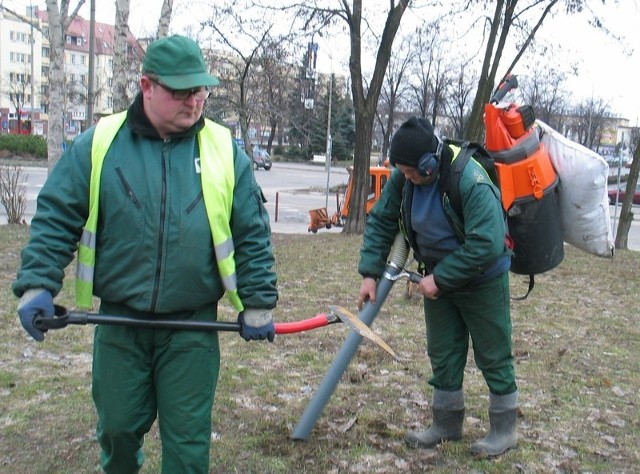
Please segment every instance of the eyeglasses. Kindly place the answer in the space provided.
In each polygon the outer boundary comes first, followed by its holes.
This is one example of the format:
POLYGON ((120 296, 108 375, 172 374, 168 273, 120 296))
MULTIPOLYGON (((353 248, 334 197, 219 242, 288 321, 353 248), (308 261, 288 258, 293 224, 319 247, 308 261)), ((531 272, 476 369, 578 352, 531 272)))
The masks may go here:
POLYGON ((177 90, 171 89, 166 86, 158 81, 152 80, 152 82, 160 86, 164 89, 172 94, 173 99, 183 101, 187 99, 193 95, 196 101, 204 101, 209 97, 211 92, 209 90, 200 88, 192 89, 185 89, 177 90))

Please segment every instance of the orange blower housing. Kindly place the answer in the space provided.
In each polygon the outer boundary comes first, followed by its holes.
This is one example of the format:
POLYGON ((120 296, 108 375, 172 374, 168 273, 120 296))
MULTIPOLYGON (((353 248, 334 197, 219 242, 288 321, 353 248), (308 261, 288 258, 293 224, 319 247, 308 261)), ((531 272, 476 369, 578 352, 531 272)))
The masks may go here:
POLYGON ((547 150, 540 142, 533 112, 530 106, 516 107, 513 103, 506 106, 499 106, 494 103, 487 103, 485 107, 485 147, 494 159, 499 179, 503 207, 507 213, 507 221, 510 235, 514 243, 514 256, 512 260, 511 271, 519 274, 535 274, 550 270, 559 264, 564 256, 561 221, 557 194, 559 179, 554 169, 547 150))

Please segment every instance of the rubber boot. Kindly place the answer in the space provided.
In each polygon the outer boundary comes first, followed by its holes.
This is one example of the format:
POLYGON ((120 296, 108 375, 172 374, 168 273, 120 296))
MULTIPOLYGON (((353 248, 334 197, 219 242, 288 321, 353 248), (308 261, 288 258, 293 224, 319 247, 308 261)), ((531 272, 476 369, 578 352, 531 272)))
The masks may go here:
POLYGON ((433 423, 429 429, 419 432, 409 431, 405 437, 405 441, 408 446, 414 448, 431 448, 446 440, 457 441, 462 438, 462 430, 465 410, 464 407, 464 396, 462 390, 452 391, 444 391, 436 389, 434 391, 432 409, 433 423))
POLYGON ((507 450, 515 447, 517 442, 516 420, 517 418, 517 399, 518 393, 517 391, 507 395, 500 395, 490 394, 489 418, 490 422, 490 429, 488 434, 481 440, 471 445, 471 452, 475 455, 480 455, 492 457, 501 455, 507 450))

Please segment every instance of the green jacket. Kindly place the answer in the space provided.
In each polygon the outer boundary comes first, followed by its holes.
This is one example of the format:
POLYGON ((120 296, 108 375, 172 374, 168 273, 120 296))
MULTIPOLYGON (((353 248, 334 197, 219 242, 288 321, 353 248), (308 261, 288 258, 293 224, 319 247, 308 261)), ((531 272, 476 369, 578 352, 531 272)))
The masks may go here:
MULTIPOLYGON (((188 131, 162 141, 143 113, 140 95, 130 108, 127 121, 114 140, 103 165, 100 190, 100 210, 96 248, 94 294, 104 301, 122 304, 137 311, 159 313, 190 311, 215 303, 225 294, 216 263, 210 228, 202 195, 196 134, 204 124, 203 118, 188 131)), ((47 288, 54 296, 61 290, 65 269, 73 258, 88 212, 93 127, 76 138, 52 171, 38 197, 38 209, 31 223, 31 239, 22 252, 22 265, 12 287, 18 297, 28 288, 47 288)), ((231 229, 234 240, 238 293, 246 308, 273 309, 278 298, 268 215, 263 203, 263 195, 254 177, 250 159, 233 143, 235 184, 233 198, 231 229)))
MULTIPOLYGON (((442 291, 453 291, 464 287, 500 257, 512 253, 505 245, 506 227, 498 190, 477 162, 470 160, 460 179, 460 190, 464 219, 458 217, 445 194, 442 198, 443 206, 461 244, 459 248, 442 259, 433 270, 435 282, 442 291)), ((394 169, 388 182, 385 186, 379 200, 372 209, 368 218, 361 248, 358 272, 364 276, 380 277, 386 267, 386 261, 397 233, 402 231, 410 245, 415 242, 415 236, 410 226, 400 215, 408 215, 408 204, 412 197, 413 185, 407 181, 399 170, 394 169)), ((418 250, 415 245, 411 245, 414 255, 419 256, 418 250)))

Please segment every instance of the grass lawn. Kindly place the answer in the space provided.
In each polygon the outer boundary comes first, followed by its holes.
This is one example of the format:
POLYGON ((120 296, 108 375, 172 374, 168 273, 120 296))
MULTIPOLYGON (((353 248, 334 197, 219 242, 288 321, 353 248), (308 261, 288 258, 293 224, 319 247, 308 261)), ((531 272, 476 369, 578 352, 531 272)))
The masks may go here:
MULTIPOLYGON (((407 296, 405 283, 397 281, 372 327, 402 358, 398 362, 369 341, 363 341, 306 442, 291 440, 291 434, 349 333, 345 325, 334 325, 303 333, 279 336, 274 343, 248 343, 233 333, 220 334, 223 356, 221 376, 214 404, 211 473, 388 473, 392 472, 493 473, 632 473, 640 471, 640 383, 639 252, 618 251, 613 259, 598 258, 566 246, 564 260, 556 269, 536 277, 536 286, 527 300, 512 302, 513 338, 520 397, 519 447, 496 459, 474 459, 467 448, 488 429, 486 387, 470 352, 465 381, 467 409, 464 440, 429 450, 409 450, 403 443, 404 431, 429 425, 431 391, 425 382, 431 373, 427 357, 421 299, 407 296)), ((19 264, 19 253, 27 238, 28 226, 0 226, 0 449, 0 473, 98 473, 99 450, 94 437, 95 415, 90 390, 92 327, 79 326, 49 332, 43 344, 32 341, 19 325, 11 284, 19 264)), ((356 267, 361 237, 330 233, 299 235, 273 234, 281 299, 275 313, 278 321, 296 321, 326 311, 332 303, 354 311, 360 279, 356 267)), ((160 443, 156 425, 146 438, 144 474, 160 472, 160 443)), ((55 302, 73 309, 73 268, 69 268, 65 288, 55 302)), ((521 295, 526 289, 526 277, 511 274, 512 295, 521 295)), ((235 321, 236 315, 225 305, 220 318, 235 321)))

